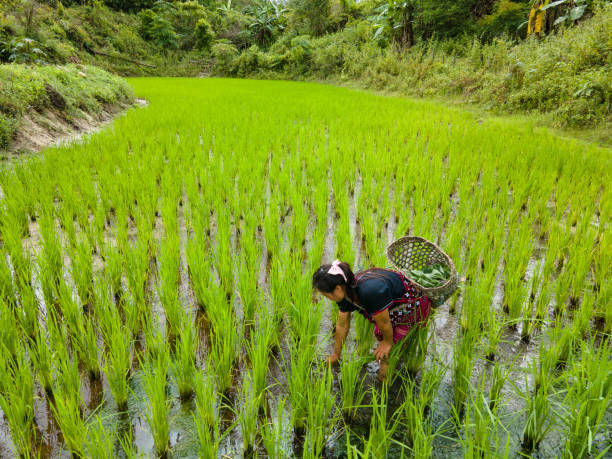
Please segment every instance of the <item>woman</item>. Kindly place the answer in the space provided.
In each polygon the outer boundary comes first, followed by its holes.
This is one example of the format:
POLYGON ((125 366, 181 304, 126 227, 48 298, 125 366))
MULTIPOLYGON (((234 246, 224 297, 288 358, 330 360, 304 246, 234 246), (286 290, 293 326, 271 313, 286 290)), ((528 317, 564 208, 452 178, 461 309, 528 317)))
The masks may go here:
POLYGON ((380 364, 378 376, 381 381, 385 378, 388 368, 387 358, 393 345, 404 339, 416 323, 424 323, 430 314, 431 308, 430 299, 424 295, 400 272, 378 268, 373 268, 354 274, 347 263, 336 260, 331 264, 322 265, 313 275, 313 287, 326 297, 338 304, 339 312, 336 328, 334 350, 328 361, 333 364, 338 361, 344 342, 349 330, 351 312, 357 311, 375 325, 374 333, 379 343, 373 355, 380 364))

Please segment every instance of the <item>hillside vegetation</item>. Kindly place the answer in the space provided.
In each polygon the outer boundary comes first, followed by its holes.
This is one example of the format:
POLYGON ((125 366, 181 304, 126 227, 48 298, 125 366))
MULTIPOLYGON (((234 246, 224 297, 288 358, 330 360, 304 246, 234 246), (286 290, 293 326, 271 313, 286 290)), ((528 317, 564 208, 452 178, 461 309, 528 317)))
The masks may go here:
POLYGON ((26 117, 33 125, 42 125, 41 129, 56 129, 59 124, 69 126, 83 119, 95 119, 104 111, 114 112, 132 102, 134 98, 132 89, 126 81, 119 77, 93 66, 86 66, 70 64, 63 66, 27 66, 20 63, 10 65, 0 65, 0 151, 10 148, 26 117), (56 127, 50 126, 49 118, 56 120, 56 127))
POLYGON ((317 80, 422 97, 432 97, 476 105, 480 109, 503 113, 535 114, 539 123, 588 135, 605 143, 611 143, 612 65, 612 2, 601 0, 564 0, 547 3, 539 32, 527 36, 527 22, 534 0, 408 0, 404 1, 292 0, 280 4, 273 0, 237 1, 94 0, 85 2, 49 0, 4 0, 0 5, 0 59, 9 62, 65 64, 69 62, 95 65, 123 76, 184 76, 211 75, 253 78, 317 80))

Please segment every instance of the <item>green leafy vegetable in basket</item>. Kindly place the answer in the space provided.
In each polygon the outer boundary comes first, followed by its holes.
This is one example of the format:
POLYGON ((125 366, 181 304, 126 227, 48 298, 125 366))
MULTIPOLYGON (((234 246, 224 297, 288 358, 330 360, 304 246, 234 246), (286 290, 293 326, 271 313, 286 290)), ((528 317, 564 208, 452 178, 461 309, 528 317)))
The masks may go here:
POLYGON ((450 268, 445 264, 439 263, 419 269, 411 270, 407 273, 410 279, 418 283, 425 288, 429 288, 438 287, 446 283, 450 276, 450 268))

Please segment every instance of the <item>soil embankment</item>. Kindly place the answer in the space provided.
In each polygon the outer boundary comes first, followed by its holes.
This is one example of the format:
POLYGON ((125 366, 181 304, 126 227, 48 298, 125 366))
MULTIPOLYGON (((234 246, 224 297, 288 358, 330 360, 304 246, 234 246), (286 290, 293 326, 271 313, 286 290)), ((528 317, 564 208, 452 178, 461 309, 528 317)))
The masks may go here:
POLYGON ((83 134, 90 133, 109 121, 135 102, 132 90, 123 79, 97 68, 79 65, 57 66, 42 66, 2 65, 0 69, 0 157, 8 157, 24 152, 36 151, 58 142, 73 140, 83 134))

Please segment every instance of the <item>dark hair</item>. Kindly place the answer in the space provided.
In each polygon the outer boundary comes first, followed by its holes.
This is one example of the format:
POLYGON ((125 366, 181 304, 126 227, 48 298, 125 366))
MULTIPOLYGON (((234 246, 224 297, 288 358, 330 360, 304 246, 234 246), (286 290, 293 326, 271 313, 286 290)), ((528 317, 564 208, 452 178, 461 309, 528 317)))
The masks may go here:
POLYGON ((322 292, 329 293, 333 291, 338 285, 345 285, 347 292, 354 301, 357 295, 354 291, 355 285, 355 276, 347 262, 340 262, 338 266, 341 268, 346 278, 346 282, 342 274, 331 274, 328 272, 332 266, 331 264, 323 264, 314 272, 312 279, 312 284, 314 288, 322 292))

